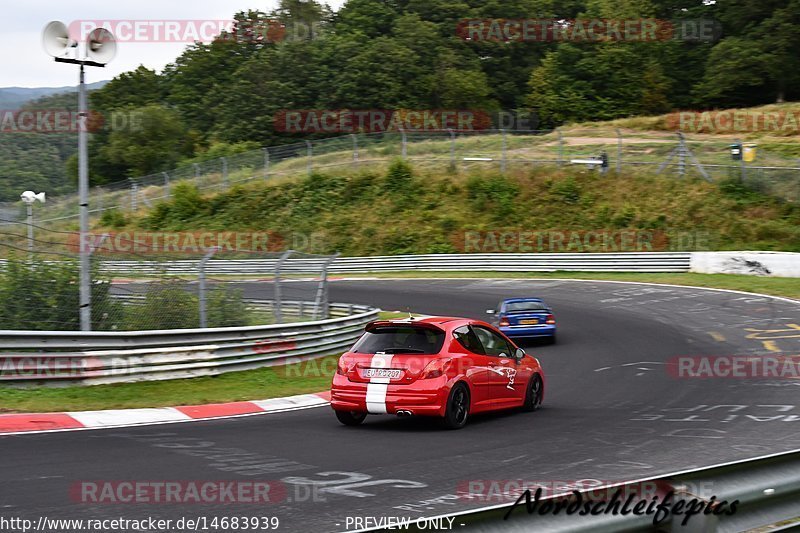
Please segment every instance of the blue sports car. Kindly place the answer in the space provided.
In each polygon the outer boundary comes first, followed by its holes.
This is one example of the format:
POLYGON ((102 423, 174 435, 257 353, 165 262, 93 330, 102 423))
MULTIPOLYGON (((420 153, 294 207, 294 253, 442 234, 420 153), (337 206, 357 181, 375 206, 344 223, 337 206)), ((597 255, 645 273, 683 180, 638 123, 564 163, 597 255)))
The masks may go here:
POLYGON ((512 298, 501 301, 496 309, 487 310, 487 314, 495 315, 492 323, 509 338, 526 338, 543 337, 549 339, 553 344, 556 340, 556 322, 551 308, 541 298, 512 298))

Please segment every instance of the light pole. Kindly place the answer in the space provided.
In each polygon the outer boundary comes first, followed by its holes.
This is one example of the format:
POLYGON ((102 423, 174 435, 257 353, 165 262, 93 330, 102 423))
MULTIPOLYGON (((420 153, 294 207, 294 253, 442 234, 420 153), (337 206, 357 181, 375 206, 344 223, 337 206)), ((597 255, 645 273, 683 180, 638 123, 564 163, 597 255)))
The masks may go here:
POLYGON ((29 257, 32 258, 34 246, 33 229, 33 211, 32 206, 37 200, 44 204, 46 195, 44 191, 37 194, 29 190, 23 192, 20 196, 22 200, 26 204, 27 210, 27 232, 29 257))
POLYGON ((80 322, 82 331, 91 331, 91 305, 90 250, 86 239, 89 231, 88 208, 88 182, 87 123, 88 114, 84 70, 85 66, 103 67, 112 60, 116 52, 116 42, 112 34, 104 28, 95 28, 86 36, 83 60, 76 57, 66 57, 72 49, 77 49, 77 41, 71 39, 67 27, 61 22, 53 21, 46 26, 43 33, 43 44, 47 53, 54 57, 56 62, 75 64, 80 65, 79 84, 79 129, 78 133, 79 157, 79 180, 78 178, 80 235, 79 242, 80 268, 80 322))

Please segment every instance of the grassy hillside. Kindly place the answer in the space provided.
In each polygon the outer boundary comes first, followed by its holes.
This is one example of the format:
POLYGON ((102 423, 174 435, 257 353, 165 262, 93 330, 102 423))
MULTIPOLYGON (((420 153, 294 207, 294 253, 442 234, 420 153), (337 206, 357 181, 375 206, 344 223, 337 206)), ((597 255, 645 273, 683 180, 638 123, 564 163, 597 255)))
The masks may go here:
POLYGON ((292 235, 313 236, 314 248, 300 251, 321 252, 339 251, 346 255, 360 255, 458 252, 465 231, 555 231, 640 229, 658 232, 694 232, 704 235, 700 246, 711 249, 748 249, 800 251, 800 206, 781 202, 748 189, 732 180, 714 184, 698 180, 641 174, 606 175, 580 170, 538 169, 507 174, 487 173, 454 174, 415 169, 396 160, 386 172, 352 172, 345 170, 270 183, 250 183, 219 194, 203 195, 187 182, 175 187, 172 200, 157 204, 154 209, 125 220, 105 218, 105 223, 114 222, 117 228, 169 231, 188 230, 256 230, 277 232, 289 239, 292 235))

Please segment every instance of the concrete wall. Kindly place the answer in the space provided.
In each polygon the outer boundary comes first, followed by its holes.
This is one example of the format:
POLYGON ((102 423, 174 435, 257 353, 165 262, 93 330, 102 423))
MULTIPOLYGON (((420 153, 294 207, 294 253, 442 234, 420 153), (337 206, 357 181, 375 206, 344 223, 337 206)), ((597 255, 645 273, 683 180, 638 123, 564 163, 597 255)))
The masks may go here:
POLYGON ((712 273, 743 274, 780 277, 800 277, 800 253, 776 252, 693 252, 691 256, 690 271, 700 273, 712 273))

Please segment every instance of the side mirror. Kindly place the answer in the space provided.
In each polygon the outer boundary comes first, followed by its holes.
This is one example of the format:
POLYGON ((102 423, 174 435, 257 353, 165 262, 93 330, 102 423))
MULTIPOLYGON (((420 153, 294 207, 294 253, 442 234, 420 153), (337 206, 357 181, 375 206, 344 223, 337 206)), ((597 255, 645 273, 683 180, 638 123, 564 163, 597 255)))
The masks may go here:
POLYGON ((523 350, 524 349, 518 348, 515 353, 514 357, 517 362, 521 362, 524 358, 526 354, 527 353, 523 350))
POLYGON ((487 311, 486 309, 486 314, 493 315, 495 314, 495 311, 492 309, 488 309, 487 311))

